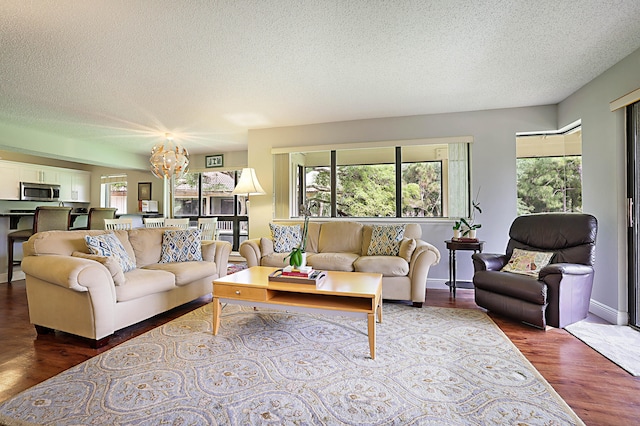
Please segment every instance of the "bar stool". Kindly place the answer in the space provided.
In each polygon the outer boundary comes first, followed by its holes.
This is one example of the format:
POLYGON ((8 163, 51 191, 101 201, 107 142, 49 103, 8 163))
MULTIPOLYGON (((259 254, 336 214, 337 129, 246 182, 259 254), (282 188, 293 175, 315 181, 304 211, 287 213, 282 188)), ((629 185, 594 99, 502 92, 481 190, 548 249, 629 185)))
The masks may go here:
POLYGON ((105 230, 105 224, 104 219, 114 219, 117 208, 105 208, 93 207, 89 209, 88 216, 87 229, 92 230, 105 230))
POLYGON ((33 223, 33 229, 28 229, 20 230, 12 232, 7 235, 8 241, 8 269, 7 282, 11 284, 13 275, 13 267, 19 265, 22 261, 14 261, 14 242, 27 241, 34 233, 52 230, 69 230, 71 217, 70 215, 72 208, 68 207, 40 206, 36 208, 33 223))

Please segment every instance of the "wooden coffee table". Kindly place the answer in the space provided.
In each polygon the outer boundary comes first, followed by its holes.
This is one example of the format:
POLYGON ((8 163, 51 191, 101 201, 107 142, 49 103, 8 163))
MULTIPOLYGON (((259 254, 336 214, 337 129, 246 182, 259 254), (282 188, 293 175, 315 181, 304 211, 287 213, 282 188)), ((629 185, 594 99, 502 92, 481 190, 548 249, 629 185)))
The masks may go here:
POLYGON ((269 281, 268 276, 279 268, 255 266, 226 276, 213 281, 213 334, 217 335, 220 324, 221 303, 228 303, 259 307, 273 308, 298 312, 346 315, 367 318, 368 324, 368 334, 371 358, 375 360, 375 349, 376 337, 375 332, 376 314, 378 322, 382 322, 382 274, 368 273, 327 271, 326 276, 318 285, 269 281))

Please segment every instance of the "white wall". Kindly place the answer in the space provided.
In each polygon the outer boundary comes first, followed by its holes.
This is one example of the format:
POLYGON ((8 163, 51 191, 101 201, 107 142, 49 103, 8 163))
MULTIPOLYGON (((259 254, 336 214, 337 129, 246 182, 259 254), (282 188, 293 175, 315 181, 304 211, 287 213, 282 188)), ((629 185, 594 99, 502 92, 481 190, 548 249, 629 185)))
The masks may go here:
MULTIPOLYGON (((268 195, 251 197, 250 228, 250 238, 269 235, 268 223, 274 219, 273 202, 273 165, 271 159, 271 149, 281 147, 348 143, 374 141, 463 136, 471 135, 474 139, 472 154, 472 179, 473 195, 481 186, 480 201, 484 211, 477 219, 483 225, 479 237, 486 241, 485 252, 504 252, 508 238, 508 229, 516 214, 516 191, 515 134, 519 132, 557 129, 557 106, 540 106, 533 107, 445 114, 375 119, 256 130, 249 131, 248 141, 249 155, 249 167, 255 167, 258 178, 268 195)), ((441 287, 448 278, 448 255, 444 241, 452 236, 451 221, 441 220, 422 220, 423 239, 432 243, 441 251, 442 261, 430 272, 429 285, 441 287)), ((458 278, 471 279, 473 271, 469 252, 458 252, 458 278)))
POLYGON ((628 307, 627 294, 626 209, 626 190, 625 117, 624 109, 613 112, 608 108, 610 102, 640 87, 640 50, 638 50, 583 87, 559 104, 558 113, 558 121, 561 127, 577 119, 582 119, 583 163, 583 203, 585 211, 594 214, 599 222, 599 226, 596 249, 596 271, 591 310, 598 315, 621 324, 626 323, 628 307))
MULTIPOLYGON (((481 187, 480 201, 484 212, 478 219, 483 225, 479 236, 486 241, 485 252, 503 252, 506 245, 508 228, 516 214, 515 147, 515 132, 559 129, 581 118, 582 122, 583 175, 583 210, 596 216, 599 222, 596 255, 596 270, 591 311, 612 322, 624 324, 627 320, 625 149, 625 110, 610 112, 608 103, 640 87, 640 50, 638 50, 555 106, 547 106, 354 121, 249 131, 249 166, 254 168, 268 195, 252 198, 250 224, 251 237, 268 235, 268 221, 273 219, 272 200, 273 188, 270 149, 278 147, 470 135, 474 138, 472 154, 472 185, 474 194, 481 187)), ((430 273, 429 285, 439 284, 448 278, 447 253, 443 241, 451 236, 450 223, 436 220, 423 222, 423 238, 440 248, 443 259, 430 273)), ((473 271, 469 257, 459 252, 459 275, 460 279, 470 279, 473 271)))

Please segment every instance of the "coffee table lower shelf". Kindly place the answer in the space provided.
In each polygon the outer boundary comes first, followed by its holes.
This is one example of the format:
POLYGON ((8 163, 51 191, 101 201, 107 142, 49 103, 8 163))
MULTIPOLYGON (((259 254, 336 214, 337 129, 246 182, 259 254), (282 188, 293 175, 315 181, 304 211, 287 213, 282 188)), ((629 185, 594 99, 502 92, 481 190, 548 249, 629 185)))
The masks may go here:
POLYGON ((217 336, 220 326, 221 303, 226 303, 296 312, 330 315, 341 315, 367 319, 368 327, 367 331, 371 358, 375 360, 375 349, 376 341, 375 324, 382 321, 381 274, 329 272, 322 286, 266 282, 264 278, 271 268, 261 267, 255 267, 213 281, 213 334, 217 336))

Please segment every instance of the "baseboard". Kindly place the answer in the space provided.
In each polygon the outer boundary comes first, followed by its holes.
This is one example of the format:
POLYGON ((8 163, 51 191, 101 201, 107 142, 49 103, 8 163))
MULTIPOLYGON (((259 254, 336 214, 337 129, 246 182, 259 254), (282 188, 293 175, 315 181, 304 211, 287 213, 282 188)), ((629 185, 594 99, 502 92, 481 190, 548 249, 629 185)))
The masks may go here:
POLYGON ((448 290, 450 288, 445 283, 449 280, 447 279, 433 279, 429 278, 428 280, 427 278, 426 288, 429 289, 444 289, 448 290))
MULTIPOLYGON (((12 282, 13 281, 20 280, 24 280, 25 276, 24 274, 21 270, 17 270, 13 272, 12 282)), ((3 273, 1 274, 0 275, 0 282, 5 283, 7 283, 8 277, 8 273, 3 273)))
POLYGON ((612 324, 621 325, 628 325, 628 313, 623 311, 619 311, 592 299, 590 301, 589 312, 599 317, 612 324))

